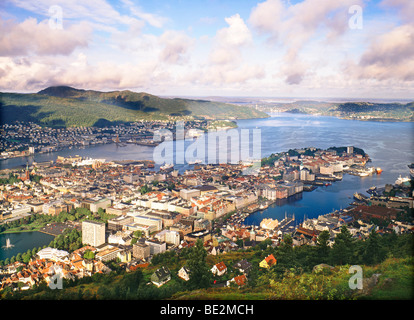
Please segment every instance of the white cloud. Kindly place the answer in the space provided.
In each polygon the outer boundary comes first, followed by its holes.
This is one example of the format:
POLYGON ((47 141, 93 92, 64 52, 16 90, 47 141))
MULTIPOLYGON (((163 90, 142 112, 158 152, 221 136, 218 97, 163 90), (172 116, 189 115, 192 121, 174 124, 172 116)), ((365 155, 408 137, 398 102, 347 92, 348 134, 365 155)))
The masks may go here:
POLYGON ((225 19, 229 26, 225 28, 221 29, 217 32, 217 40, 221 46, 240 46, 245 45, 251 42, 252 38, 250 31, 243 20, 238 13, 232 16, 225 19))
MULTIPOLYGON (((262 35, 267 35, 270 42, 285 52, 281 68, 284 73, 286 83, 291 84, 300 84, 305 77, 308 71, 307 63, 301 60, 300 54, 307 49, 305 46, 316 39, 324 38, 332 41, 343 34, 347 29, 348 23, 348 8, 352 5, 359 4, 362 0, 344 0, 340 1, 322 0, 305 0, 292 5, 287 5, 283 0, 269 0, 260 3, 252 9, 249 19, 249 22, 256 31, 262 35)), ((326 41, 323 45, 327 45, 326 41)))
POLYGON ((377 80, 396 79, 403 81, 414 81, 414 25, 405 24, 394 28, 387 33, 374 37, 371 43, 361 57, 358 63, 349 62, 347 66, 346 70, 358 78, 363 79, 373 79, 377 80))
POLYGON ((34 54, 41 55, 67 55, 71 53, 78 47, 87 47, 92 30, 86 23, 75 24, 65 29, 54 29, 49 27, 48 21, 38 22, 33 18, 29 18, 20 23, 10 20, 5 21, 0 19, 0 56, 10 56, 34 54))
POLYGON ((190 47, 193 45, 194 41, 188 36, 183 32, 171 30, 168 30, 161 35, 159 39, 159 44, 161 45, 162 49, 159 56, 161 61, 166 63, 179 64, 187 61, 186 54, 190 47))

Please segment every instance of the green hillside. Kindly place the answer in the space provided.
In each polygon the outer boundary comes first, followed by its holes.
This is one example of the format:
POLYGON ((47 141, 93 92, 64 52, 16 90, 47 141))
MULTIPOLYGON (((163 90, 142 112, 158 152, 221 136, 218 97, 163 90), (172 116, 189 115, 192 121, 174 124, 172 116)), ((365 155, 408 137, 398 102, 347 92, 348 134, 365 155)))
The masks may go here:
POLYGON ((307 114, 313 114, 338 117, 346 119, 378 121, 395 121, 410 122, 414 121, 414 102, 406 103, 382 103, 360 102, 353 102, 337 103, 329 102, 307 101, 298 101, 290 103, 278 103, 262 107, 261 110, 268 112, 285 112, 307 114))
POLYGON ((138 93, 130 91, 121 91, 103 92, 91 90, 85 90, 62 86, 47 88, 36 93, 29 94, 11 93, 0 93, 0 111, 2 124, 17 121, 30 121, 47 126, 99 126, 116 122, 130 122, 140 120, 144 120, 211 119, 236 119, 259 118, 267 117, 267 114, 247 107, 238 106, 225 103, 200 100, 193 100, 176 98, 172 99, 161 98, 147 93, 138 93))

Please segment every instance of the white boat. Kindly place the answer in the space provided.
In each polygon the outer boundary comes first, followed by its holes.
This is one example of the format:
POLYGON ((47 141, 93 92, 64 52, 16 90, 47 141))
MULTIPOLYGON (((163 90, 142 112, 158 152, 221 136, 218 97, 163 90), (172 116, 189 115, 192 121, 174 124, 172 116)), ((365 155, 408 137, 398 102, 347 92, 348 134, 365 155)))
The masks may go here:
POLYGON ((357 174, 361 177, 369 176, 368 175, 370 174, 367 172, 361 172, 357 174))
POLYGON ((166 170, 174 167, 174 165, 172 164, 166 164, 168 163, 165 164, 159 168, 162 170, 166 170))
POLYGON ((401 178, 401 174, 398 179, 395 182, 395 184, 400 185, 402 184, 410 181, 410 178, 408 176, 403 178, 402 176, 401 178))
POLYGON ((197 160, 191 161, 188 162, 188 164, 192 165, 197 164, 201 164, 202 162, 202 160, 198 159, 197 160))

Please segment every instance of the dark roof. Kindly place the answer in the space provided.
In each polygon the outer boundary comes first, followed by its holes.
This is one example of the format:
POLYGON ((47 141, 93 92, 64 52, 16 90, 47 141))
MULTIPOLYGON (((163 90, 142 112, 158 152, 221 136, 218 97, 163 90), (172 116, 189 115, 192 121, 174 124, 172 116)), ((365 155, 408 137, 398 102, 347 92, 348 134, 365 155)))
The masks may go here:
POLYGON ((167 279, 171 275, 170 270, 166 267, 164 266, 156 270, 152 276, 152 277, 156 277, 155 278, 162 281, 167 279))
POLYGON ((252 264, 245 259, 244 259, 240 261, 235 264, 234 267, 238 268, 239 269, 243 269, 241 270, 248 271, 252 266, 252 264))

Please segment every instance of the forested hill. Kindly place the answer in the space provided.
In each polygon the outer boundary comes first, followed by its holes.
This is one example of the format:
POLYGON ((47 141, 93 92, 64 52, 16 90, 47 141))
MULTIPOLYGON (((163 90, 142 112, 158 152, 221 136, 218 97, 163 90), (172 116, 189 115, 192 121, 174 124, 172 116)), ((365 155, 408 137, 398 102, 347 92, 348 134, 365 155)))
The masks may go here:
POLYGON ((286 112, 308 114, 315 114, 327 116, 334 116, 346 119, 378 121, 414 121, 414 102, 406 103, 352 102, 338 103, 330 102, 308 101, 297 101, 290 103, 278 103, 265 106, 260 108, 260 110, 271 113, 272 112, 286 112))
POLYGON ((163 98, 142 92, 138 93, 127 90, 123 91, 100 92, 100 91, 77 89, 66 86, 56 86, 47 88, 36 93, 27 94, 15 93, 0 93, 0 118, 1 124, 10 123, 16 121, 30 121, 47 126, 97 126, 113 122, 130 122, 139 120, 218 119, 237 119, 260 118, 269 117, 266 113, 249 108, 226 103, 201 100, 196 100, 176 98, 172 99, 163 98))

